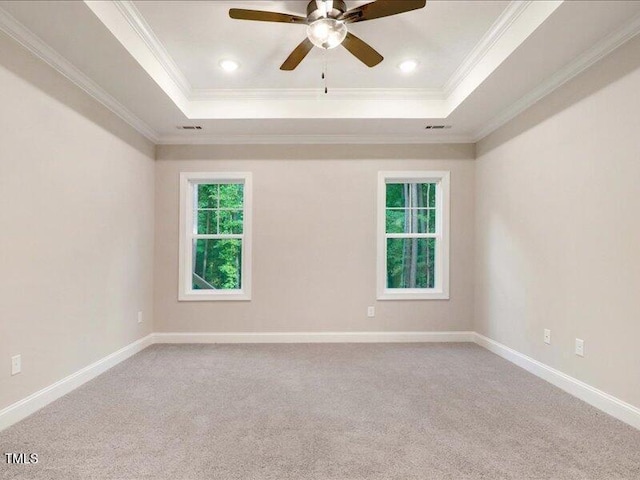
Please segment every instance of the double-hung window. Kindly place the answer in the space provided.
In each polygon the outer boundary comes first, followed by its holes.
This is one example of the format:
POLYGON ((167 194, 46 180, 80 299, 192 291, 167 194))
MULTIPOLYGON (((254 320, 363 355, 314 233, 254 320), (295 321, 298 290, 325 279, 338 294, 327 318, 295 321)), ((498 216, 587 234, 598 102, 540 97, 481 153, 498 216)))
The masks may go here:
POLYGON ((179 300, 250 300, 251 274, 251 173, 182 173, 180 180, 181 212, 180 225, 179 300))
POLYGON ((378 300, 449 299, 449 257, 449 172, 436 171, 426 172, 380 172, 378 182, 378 263, 377 268, 378 300))

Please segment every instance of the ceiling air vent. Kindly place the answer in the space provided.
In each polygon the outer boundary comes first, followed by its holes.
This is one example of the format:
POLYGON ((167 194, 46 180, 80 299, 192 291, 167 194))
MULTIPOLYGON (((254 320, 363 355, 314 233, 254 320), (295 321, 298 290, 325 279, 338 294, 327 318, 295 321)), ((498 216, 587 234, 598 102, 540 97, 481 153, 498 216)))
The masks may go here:
POLYGON ((178 126, 177 128, 181 130, 202 130, 202 127, 200 126, 185 125, 183 126, 178 126))
POLYGON ((434 130, 449 129, 453 126, 449 125, 428 125, 424 128, 427 130, 434 130))

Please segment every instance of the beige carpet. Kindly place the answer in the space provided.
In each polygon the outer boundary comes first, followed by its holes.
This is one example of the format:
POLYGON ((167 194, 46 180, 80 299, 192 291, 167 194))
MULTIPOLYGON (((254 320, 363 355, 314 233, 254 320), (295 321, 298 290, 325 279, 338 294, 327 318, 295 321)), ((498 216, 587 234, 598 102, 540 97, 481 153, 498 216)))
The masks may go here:
POLYGON ((474 344, 327 344, 311 345, 155 345, 0 434, 0 452, 38 452, 40 461, 35 465, 0 465, 0 479, 240 479, 245 480, 332 479, 640 479, 640 432, 608 416, 474 344))

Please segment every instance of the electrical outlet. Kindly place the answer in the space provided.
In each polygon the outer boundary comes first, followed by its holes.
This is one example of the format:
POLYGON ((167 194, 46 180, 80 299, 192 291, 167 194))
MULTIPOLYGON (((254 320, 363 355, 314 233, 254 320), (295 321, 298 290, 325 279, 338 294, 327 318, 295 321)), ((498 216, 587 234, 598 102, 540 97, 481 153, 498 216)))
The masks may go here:
POLYGON ((11 357, 11 375, 15 375, 21 373, 21 355, 18 355, 11 357))
POLYGON ((143 323, 143 312, 138 310, 137 319, 138 324, 143 323))
POLYGON ((370 317, 375 317, 375 307, 373 306, 368 306, 367 311, 367 316, 370 317))
POLYGON ((579 356, 584 357, 584 340, 576 338, 575 343, 575 354, 579 356))
POLYGON ((551 344, 551 333, 550 329, 544 329, 544 343, 549 344, 551 344))

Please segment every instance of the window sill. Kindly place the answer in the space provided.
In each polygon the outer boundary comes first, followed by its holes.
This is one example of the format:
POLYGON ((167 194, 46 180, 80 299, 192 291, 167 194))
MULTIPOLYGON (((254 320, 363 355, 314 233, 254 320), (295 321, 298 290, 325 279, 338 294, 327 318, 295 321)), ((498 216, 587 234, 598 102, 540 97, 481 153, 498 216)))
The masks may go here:
POLYGON ((385 290, 377 295, 377 300, 383 301, 390 300, 449 300, 450 298, 448 293, 441 290, 426 290, 398 289, 396 290, 385 290))
POLYGON ((232 290, 228 291, 221 291, 214 293, 207 291, 202 291, 202 293, 190 292, 180 292, 178 300, 181 301, 251 301, 251 294, 242 291, 232 290))

